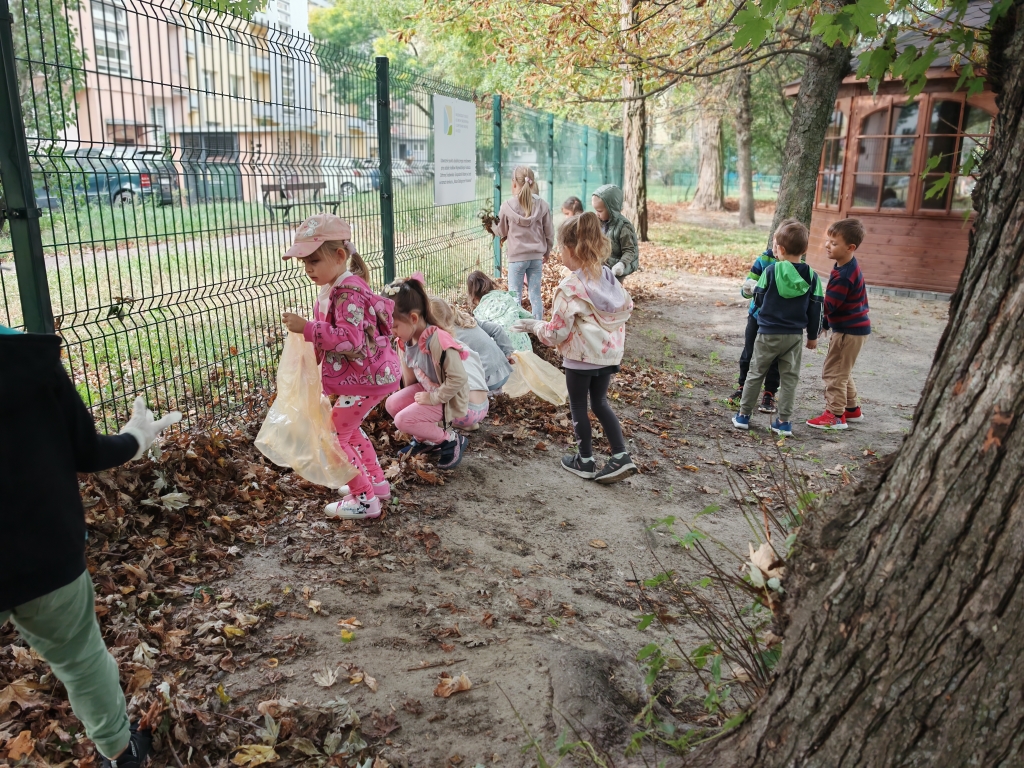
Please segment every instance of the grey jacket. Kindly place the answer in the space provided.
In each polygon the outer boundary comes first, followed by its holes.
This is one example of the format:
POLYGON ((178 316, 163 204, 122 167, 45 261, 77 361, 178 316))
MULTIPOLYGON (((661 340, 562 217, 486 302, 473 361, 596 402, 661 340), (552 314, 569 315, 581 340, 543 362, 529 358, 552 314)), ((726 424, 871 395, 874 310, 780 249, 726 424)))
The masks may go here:
POLYGON ((455 336, 458 341, 477 353, 484 367, 488 390, 495 391, 502 387, 513 370, 507 359, 514 351, 506 333, 499 324, 480 320, 475 328, 455 328, 455 336))

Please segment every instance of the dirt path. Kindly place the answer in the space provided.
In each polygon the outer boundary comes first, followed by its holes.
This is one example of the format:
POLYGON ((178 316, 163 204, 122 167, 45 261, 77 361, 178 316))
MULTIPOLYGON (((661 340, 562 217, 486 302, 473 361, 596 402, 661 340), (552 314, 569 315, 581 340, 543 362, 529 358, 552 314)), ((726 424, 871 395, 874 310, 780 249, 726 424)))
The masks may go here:
MULTIPOLYGON (((634 579, 658 572, 651 553, 685 573, 695 568, 662 533, 647 530, 653 522, 670 514, 687 520, 714 501, 722 510, 703 519, 718 539, 743 552, 750 533, 728 494, 727 474, 742 466, 757 474, 763 452, 774 449, 764 428, 745 435, 731 430, 725 398, 734 385, 746 309, 733 280, 648 273, 638 278, 659 296, 639 305, 626 337, 628 371, 650 366, 669 372, 658 377, 632 377, 638 389, 618 388, 620 413, 642 474, 617 486, 599 487, 557 469, 568 434, 565 408, 554 408, 534 432, 501 417, 471 436, 471 452, 458 471, 436 487, 420 485, 399 491, 385 521, 365 524, 326 522, 317 505, 299 506, 270 528, 264 546, 239 561, 229 587, 251 599, 272 600, 279 620, 269 629, 275 641, 221 680, 230 696, 247 704, 281 697, 318 703, 344 695, 387 746, 381 754, 397 766, 535 765, 536 759, 521 749, 530 740, 512 708, 552 756, 554 738, 564 727, 562 716, 574 718, 620 757, 629 719, 645 697, 634 654, 652 638, 635 630, 638 605, 634 579), (351 685, 345 672, 329 691, 314 683, 313 672, 345 664, 375 678, 377 690, 351 685), (444 700, 432 694, 442 672, 456 677, 465 671, 473 688, 444 700), (352 616, 361 623, 350 642, 342 642, 338 620, 352 616)), ((857 365, 866 421, 843 434, 824 434, 799 425, 789 445, 795 464, 822 485, 836 484, 844 473, 855 479, 865 463, 896 448, 907 428, 945 320, 946 305, 875 297, 871 313, 876 330, 857 365)), ((796 423, 822 411, 821 352, 805 354, 796 423)))

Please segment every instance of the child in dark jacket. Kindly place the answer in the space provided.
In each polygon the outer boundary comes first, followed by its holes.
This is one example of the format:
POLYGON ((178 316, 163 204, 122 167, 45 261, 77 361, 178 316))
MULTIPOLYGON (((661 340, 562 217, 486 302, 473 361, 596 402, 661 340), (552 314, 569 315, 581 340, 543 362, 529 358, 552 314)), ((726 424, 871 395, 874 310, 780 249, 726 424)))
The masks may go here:
POLYGON ((778 399, 778 418, 770 425, 773 432, 786 436, 792 435, 791 421, 802 356, 803 333, 806 328, 808 349, 815 349, 822 322, 822 289, 820 281, 811 267, 800 261, 807 248, 808 232, 804 225, 794 220, 786 220, 776 230, 773 250, 779 261, 766 267, 755 289, 754 300, 758 308, 758 333, 747 379, 743 391, 739 411, 732 419, 735 428, 749 430, 750 417, 766 374, 773 361, 778 360, 781 383, 778 399))
POLYGON ((825 329, 832 333, 822 371, 825 388, 826 408, 822 415, 807 421, 807 425, 819 429, 848 429, 848 422, 858 422, 863 418, 852 373, 857 358, 871 330, 867 293, 863 275, 854 254, 865 237, 864 227, 858 219, 847 218, 836 222, 829 227, 826 238, 826 254, 836 260, 825 291, 824 304, 825 329))
MULTIPOLYGON (((753 297, 756 286, 767 266, 776 262, 772 249, 770 247, 754 261, 741 289, 741 295, 750 300, 748 311, 744 340, 744 346, 739 359, 739 370, 738 387, 730 398, 735 404, 739 404, 749 369, 754 347, 758 332, 758 308, 753 297)), ((764 392, 758 410, 764 413, 773 413, 776 409, 776 396, 779 389, 779 370, 777 361, 773 361, 766 375, 764 383, 764 392)))
POLYGON ((56 335, 25 334, 0 326, 0 532, 0 626, 10 619, 24 640, 49 663, 54 675, 65 684, 73 711, 100 752, 102 767, 137 768, 147 759, 152 735, 129 724, 116 661, 106 649, 94 611, 95 596, 85 557, 86 526, 76 473, 100 471, 142 456, 162 430, 182 417, 176 411, 156 421, 141 397, 136 400, 132 417, 118 436, 97 435, 93 420, 60 362, 60 340, 56 335))

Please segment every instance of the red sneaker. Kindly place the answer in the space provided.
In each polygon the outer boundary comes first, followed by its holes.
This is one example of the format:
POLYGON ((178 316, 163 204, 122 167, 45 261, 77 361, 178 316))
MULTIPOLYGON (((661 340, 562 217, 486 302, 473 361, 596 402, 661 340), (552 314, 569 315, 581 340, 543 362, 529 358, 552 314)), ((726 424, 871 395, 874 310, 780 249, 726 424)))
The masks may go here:
POLYGON ((844 430, 848 428, 846 421, 844 416, 837 416, 826 409, 822 415, 806 422, 808 426, 818 429, 827 429, 844 430))
POLYGON ((860 406, 853 408, 846 408, 844 413, 843 420, 846 422, 857 422, 864 419, 860 406))

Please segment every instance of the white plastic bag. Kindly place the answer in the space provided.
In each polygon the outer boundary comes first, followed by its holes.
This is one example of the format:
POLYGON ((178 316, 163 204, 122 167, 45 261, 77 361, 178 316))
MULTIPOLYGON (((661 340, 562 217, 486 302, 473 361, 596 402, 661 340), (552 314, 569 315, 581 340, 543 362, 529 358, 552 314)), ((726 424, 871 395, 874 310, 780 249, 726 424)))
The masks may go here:
POLYGON ((341 450, 332 422, 330 401, 322 393, 321 374, 313 346, 297 333, 289 333, 285 341, 277 375, 277 396, 266 417, 255 442, 257 448, 271 461, 280 466, 291 467, 299 476, 310 482, 335 489, 347 484, 358 473, 341 450))
POLYGON ((510 397, 516 398, 531 392, 547 402, 557 405, 564 405, 568 398, 567 388, 564 375, 561 371, 531 351, 514 351, 515 362, 512 373, 501 390, 510 397))

